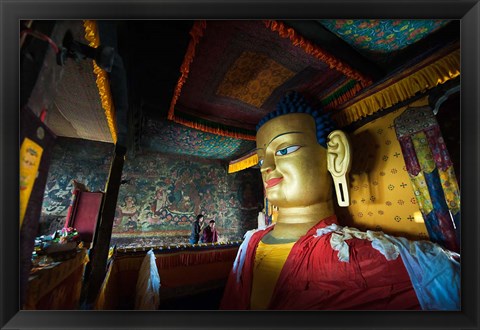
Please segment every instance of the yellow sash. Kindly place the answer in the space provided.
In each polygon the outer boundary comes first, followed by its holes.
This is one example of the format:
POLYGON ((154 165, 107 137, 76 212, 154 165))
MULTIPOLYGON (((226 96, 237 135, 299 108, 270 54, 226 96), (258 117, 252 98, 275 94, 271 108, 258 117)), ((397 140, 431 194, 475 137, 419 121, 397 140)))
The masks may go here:
POLYGON ((280 244, 266 244, 260 241, 256 251, 253 275, 253 279, 251 299, 251 309, 266 309, 270 301, 274 288, 284 264, 295 242, 280 244))

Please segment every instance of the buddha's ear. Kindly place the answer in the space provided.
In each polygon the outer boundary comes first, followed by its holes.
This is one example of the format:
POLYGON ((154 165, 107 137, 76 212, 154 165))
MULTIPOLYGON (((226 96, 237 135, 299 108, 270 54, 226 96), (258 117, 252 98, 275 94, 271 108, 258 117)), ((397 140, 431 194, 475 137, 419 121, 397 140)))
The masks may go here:
POLYGON ((351 147, 349 139, 345 133, 339 130, 335 130, 329 134, 327 146, 327 167, 332 176, 339 206, 345 207, 349 206, 348 177, 348 173, 351 167, 351 147))

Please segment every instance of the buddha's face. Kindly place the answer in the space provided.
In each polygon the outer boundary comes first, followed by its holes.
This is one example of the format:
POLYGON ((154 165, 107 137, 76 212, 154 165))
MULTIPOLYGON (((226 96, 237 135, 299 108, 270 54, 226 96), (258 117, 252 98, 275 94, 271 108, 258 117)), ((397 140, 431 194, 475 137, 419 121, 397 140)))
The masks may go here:
POLYGON ((259 129, 256 136, 258 157, 261 165, 261 172, 267 198, 275 205, 282 208, 297 207, 305 207, 330 200, 332 195, 331 177, 327 169, 327 150, 317 142, 315 125, 313 117, 307 114, 299 113, 294 113, 279 116, 270 120, 259 129))

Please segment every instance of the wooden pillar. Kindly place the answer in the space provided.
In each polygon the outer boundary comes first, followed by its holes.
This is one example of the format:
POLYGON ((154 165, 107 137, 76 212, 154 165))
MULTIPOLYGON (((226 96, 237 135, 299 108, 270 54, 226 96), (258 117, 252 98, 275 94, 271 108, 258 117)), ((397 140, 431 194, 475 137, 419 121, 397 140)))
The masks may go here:
POLYGON ((91 308, 98 294, 106 273, 106 268, 114 218, 119 191, 123 168, 126 151, 126 147, 121 146, 117 144, 115 150, 106 187, 105 195, 101 213, 100 221, 95 232, 92 249, 90 255, 90 272, 86 271, 86 280, 85 291, 86 297, 85 301, 87 309, 91 308))

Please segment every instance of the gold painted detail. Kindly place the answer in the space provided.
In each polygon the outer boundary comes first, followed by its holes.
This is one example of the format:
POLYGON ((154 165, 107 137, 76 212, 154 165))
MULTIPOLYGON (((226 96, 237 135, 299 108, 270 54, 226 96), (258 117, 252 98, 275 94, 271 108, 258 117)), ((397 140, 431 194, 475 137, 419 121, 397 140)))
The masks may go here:
MULTIPOLYGON (((110 84, 108 78, 107 73, 102 69, 92 60, 93 66, 93 71, 97 77, 96 82, 98 88, 102 106, 104 110, 110 132, 114 143, 118 142, 117 141, 117 127, 115 117, 115 110, 114 105, 111 94, 110 88, 110 84)), ((85 35, 85 39, 89 42, 89 46, 96 48, 100 45, 100 40, 98 32, 97 27, 96 21, 88 20, 84 20, 85 35)))
POLYGON ((447 204, 449 209, 453 215, 457 214, 460 210, 460 192, 454 170, 454 166, 449 166, 446 170, 438 169, 441 182, 447 204))
POLYGON ((263 104, 276 88, 281 85, 287 80, 294 76, 295 73, 281 65, 267 56, 266 55, 253 52, 243 52, 225 75, 223 80, 217 90, 216 94, 239 100, 257 108, 261 107, 263 104))

